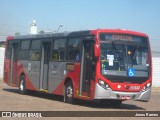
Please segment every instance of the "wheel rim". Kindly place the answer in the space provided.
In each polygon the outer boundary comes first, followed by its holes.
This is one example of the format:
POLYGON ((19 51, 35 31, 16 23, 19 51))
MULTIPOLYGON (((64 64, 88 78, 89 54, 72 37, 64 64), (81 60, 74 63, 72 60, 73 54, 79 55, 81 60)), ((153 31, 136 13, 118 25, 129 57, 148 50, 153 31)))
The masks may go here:
POLYGON ((73 92, 73 90, 71 86, 70 85, 67 89, 66 94, 68 98, 72 98, 73 92))
POLYGON ((23 91, 24 89, 24 82, 25 81, 21 80, 20 85, 20 90, 23 91))

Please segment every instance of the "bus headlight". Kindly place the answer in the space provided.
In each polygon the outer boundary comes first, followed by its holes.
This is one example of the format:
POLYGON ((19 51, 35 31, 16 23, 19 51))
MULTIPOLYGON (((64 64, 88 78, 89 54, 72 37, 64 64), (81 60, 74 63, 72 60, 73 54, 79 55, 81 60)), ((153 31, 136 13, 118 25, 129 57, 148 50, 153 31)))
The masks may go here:
POLYGON ((142 91, 144 92, 150 88, 151 87, 151 83, 147 83, 143 88, 142 91))
POLYGON ((151 83, 149 83, 148 82, 147 87, 151 87, 151 83))
POLYGON ((99 85, 105 89, 110 90, 110 86, 105 82, 99 79, 98 81, 99 85))

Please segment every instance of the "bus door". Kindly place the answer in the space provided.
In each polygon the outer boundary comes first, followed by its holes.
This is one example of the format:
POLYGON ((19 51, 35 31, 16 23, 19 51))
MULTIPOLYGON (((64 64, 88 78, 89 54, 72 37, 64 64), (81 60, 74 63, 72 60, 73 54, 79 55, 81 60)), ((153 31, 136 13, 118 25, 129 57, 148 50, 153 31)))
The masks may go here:
POLYGON ((43 42, 42 44, 42 48, 41 63, 41 68, 40 83, 40 90, 42 91, 45 90, 43 91, 48 91, 48 77, 49 69, 49 65, 50 51, 51 43, 47 42, 43 42))
POLYGON ((91 93, 90 89, 91 87, 92 71, 92 59, 93 53, 92 55, 93 51, 92 47, 93 45, 93 41, 89 40, 91 41, 84 40, 82 44, 83 44, 82 47, 82 53, 81 62, 81 66, 80 81, 80 95, 83 96, 90 97, 90 91, 91 93))
POLYGON ((10 69, 10 83, 8 84, 11 84, 12 86, 12 84, 15 85, 16 85, 17 73, 17 68, 18 70, 17 65, 18 54, 19 44, 17 43, 12 43, 11 47, 12 45, 11 52, 12 50, 11 54, 11 58, 10 69))

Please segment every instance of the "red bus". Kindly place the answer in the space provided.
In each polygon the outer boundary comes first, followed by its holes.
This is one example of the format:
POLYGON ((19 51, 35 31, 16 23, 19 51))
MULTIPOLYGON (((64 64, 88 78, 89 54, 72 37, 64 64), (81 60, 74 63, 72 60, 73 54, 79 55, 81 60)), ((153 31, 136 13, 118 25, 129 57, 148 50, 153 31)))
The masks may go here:
POLYGON ((120 105, 125 100, 149 101, 151 90, 152 78, 152 74, 151 53, 149 40, 147 35, 142 33, 127 30, 113 29, 98 29, 96 30, 80 31, 60 33, 17 36, 11 36, 7 38, 6 45, 4 68, 4 82, 11 86, 19 87, 20 94, 25 94, 27 90, 40 91, 52 94, 63 95, 65 102, 72 103, 75 99, 94 100, 109 102, 109 101, 115 105, 120 105))

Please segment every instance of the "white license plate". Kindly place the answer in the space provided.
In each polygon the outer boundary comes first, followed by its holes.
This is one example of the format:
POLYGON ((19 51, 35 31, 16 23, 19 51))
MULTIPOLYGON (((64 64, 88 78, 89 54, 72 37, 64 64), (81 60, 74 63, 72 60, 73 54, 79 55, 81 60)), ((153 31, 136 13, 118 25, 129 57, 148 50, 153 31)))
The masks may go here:
POLYGON ((121 99, 126 100, 130 100, 132 98, 129 96, 121 96, 121 99))

